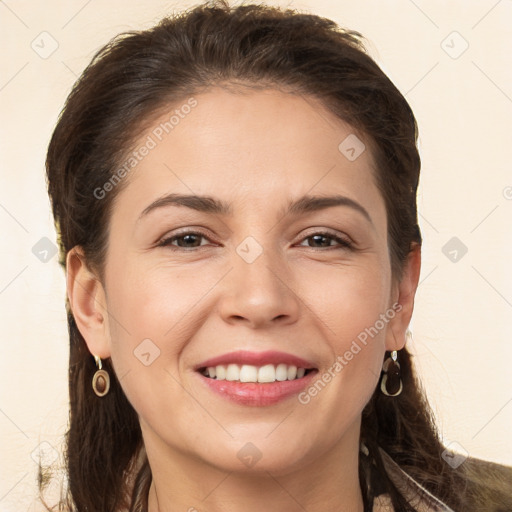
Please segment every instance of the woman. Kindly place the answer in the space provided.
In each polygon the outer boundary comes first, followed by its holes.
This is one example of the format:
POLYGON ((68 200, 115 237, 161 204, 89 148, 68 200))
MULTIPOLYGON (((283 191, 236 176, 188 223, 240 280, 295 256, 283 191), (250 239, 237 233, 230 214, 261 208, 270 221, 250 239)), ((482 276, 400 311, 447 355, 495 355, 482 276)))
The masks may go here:
POLYGON ((468 459, 455 466, 441 442, 405 343, 420 271, 421 234, 417 223, 416 196, 420 168, 415 117, 402 95, 366 53, 359 33, 340 29, 328 19, 253 4, 232 8, 220 1, 165 20, 151 30, 120 36, 99 51, 70 94, 50 143, 47 160, 48 187, 67 279, 70 346, 70 424, 67 439, 68 490, 61 506, 78 511, 235 511, 510 510, 509 469, 468 459), (483 474, 492 475, 492 484, 483 481, 483 474))

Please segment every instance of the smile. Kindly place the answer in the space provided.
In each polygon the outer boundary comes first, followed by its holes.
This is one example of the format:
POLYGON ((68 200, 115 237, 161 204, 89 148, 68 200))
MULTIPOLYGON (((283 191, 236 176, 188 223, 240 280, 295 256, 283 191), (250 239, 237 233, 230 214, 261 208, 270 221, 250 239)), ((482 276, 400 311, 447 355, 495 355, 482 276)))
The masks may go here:
POLYGON ((239 405, 256 406, 265 406, 272 405, 299 393, 311 384, 312 379, 318 371, 315 363, 297 355, 279 351, 271 351, 257 352, 245 350, 239 350, 207 359, 196 365, 193 369, 208 392, 212 392, 223 399, 239 405))

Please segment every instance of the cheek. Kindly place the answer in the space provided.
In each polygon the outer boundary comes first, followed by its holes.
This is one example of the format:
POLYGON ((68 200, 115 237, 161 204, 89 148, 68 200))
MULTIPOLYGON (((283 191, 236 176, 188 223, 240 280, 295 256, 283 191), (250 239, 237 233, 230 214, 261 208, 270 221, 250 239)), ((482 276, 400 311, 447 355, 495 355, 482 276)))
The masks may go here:
POLYGON ((113 271, 111 280, 112 292, 109 298, 109 310, 115 318, 114 324, 116 336, 111 337, 113 345, 121 345, 117 351, 133 349, 144 339, 149 338, 161 348, 171 338, 176 338, 175 333, 180 332, 187 323, 191 311, 205 293, 206 282, 198 280, 196 275, 194 279, 185 279, 176 268, 166 270, 161 268, 154 269, 137 266, 136 262, 117 271, 113 271))
MULTIPOLYGON (((379 378, 385 346, 385 339, 389 323, 395 315, 395 311, 389 306, 390 283, 390 275, 384 261, 382 265, 377 264, 333 270, 325 268, 325 275, 318 272, 308 285, 309 292, 305 292, 323 330, 325 337, 329 342, 330 359, 326 361, 325 367, 317 378, 327 384, 317 383, 316 388, 321 389, 325 400, 330 403, 335 402, 341 406, 330 411, 335 417, 342 411, 359 412, 370 398, 379 378), (329 283, 319 291, 318 283, 329 283), (314 289, 314 281, 318 285, 314 289)), ((314 396, 316 390, 311 390, 314 396)))
POLYGON ((324 323, 331 337, 337 340, 336 344, 341 351, 347 340, 356 338, 359 333, 372 326, 386 310, 389 306, 390 288, 390 275, 385 262, 380 263, 377 258, 369 258, 357 264, 337 267, 328 267, 317 269, 315 273, 303 280, 302 286, 308 301, 314 304, 315 312, 324 323), (369 259, 374 259, 370 264, 369 259))
POLYGON ((117 376, 129 400, 138 412, 150 407, 157 407, 156 400, 162 393, 162 383, 169 385, 170 376, 166 371, 173 371, 173 362, 178 360, 179 351, 183 348, 177 343, 169 343, 169 340, 178 341, 175 333, 180 327, 190 307, 191 296, 180 279, 173 276, 171 287, 170 276, 166 282, 164 273, 152 273, 131 262, 115 260, 120 264, 110 267, 108 291, 109 326, 112 362, 117 376))
POLYGON ((149 266, 137 263, 135 259, 123 267, 112 268, 108 304, 111 315, 110 324, 112 362, 127 398, 142 416, 151 416, 152 411, 161 411, 170 405, 164 401, 172 396, 174 406, 184 401, 184 408, 191 401, 179 384, 181 378, 180 367, 183 352, 192 338, 197 334, 206 318, 214 309, 208 299, 208 291, 213 289, 223 272, 214 271, 199 277, 197 271, 192 270, 185 272, 169 265, 149 266))
POLYGON ((190 400, 179 383, 178 365, 181 353, 191 335, 190 332, 193 307, 201 298, 190 288, 190 282, 179 277, 177 271, 157 272, 132 266, 112 271, 111 277, 111 291, 109 298, 111 353, 113 366, 125 394, 141 419, 152 425, 158 425, 161 411, 169 409, 169 397, 172 397, 172 406, 184 411, 190 400))

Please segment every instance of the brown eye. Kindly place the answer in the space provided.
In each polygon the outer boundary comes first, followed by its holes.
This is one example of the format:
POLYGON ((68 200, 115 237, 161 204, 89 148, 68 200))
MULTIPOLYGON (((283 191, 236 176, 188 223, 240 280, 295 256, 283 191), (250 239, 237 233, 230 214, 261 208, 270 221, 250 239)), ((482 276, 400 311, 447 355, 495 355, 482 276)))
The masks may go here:
POLYGON ((344 249, 350 249, 354 247, 351 242, 332 233, 328 232, 319 232, 308 236, 302 240, 313 240, 313 245, 308 244, 309 247, 318 248, 324 247, 333 248, 337 248, 331 244, 331 240, 337 242, 339 246, 344 249), (315 246, 314 244, 320 244, 315 246))
POLYGON ((208 239, 205 235, 199 232, 186 232, 166 238, 157 244, 158 247, 165 246, 170 246, 172 250, 184 249, 184 250, 197 248, 201 246, 200 242, 201 238, 208 239), (176 246, 172 243, 177 240, 178 244, 176 246))

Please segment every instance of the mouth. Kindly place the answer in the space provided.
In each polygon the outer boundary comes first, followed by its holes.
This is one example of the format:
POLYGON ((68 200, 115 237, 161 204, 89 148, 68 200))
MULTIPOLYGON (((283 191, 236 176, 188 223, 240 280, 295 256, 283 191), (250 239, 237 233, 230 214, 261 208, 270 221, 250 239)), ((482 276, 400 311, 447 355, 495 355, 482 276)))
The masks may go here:
POLYGON ((310 385, 318 372, 317 368, 307 368, 284 364, 268 364, 261 366, 232 364, 198 368, 195 373, 206 388, 207 392, 238 406, 268 407, 293 398, 310 385))
POLYGON ((290 398, 299 393, 311 383, 318 370, 312 362, 293 354, 277 351, 256 352, 244 350, 240 350, 211 358, 198 364, 194 369, 202 384, 208 392, 212 392, 216 395, 237 405, 258 406, 269 406, 290 398))

